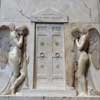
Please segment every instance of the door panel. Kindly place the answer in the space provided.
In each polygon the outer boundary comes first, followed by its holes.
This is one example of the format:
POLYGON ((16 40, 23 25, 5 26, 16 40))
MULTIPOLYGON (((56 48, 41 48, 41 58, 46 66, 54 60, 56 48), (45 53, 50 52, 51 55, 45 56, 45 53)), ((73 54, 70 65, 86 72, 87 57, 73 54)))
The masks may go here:
POLYGON ((52 38, 52 48, 53 50, 52 54, 53 52, 53 57, 62 57, 63 55, 63 45, 62 36, 60 35, 53 35, 52 38))
POLYGON ((42 24, 37 24, 36 27, 36 33, 37 31, 36 35, 39 35, 37 34, 42 35, 40 34, 44 35, 48 35, 47 30, 48 32, 48 25, 42 24))
POLYGON ((57 35, 61 35, 62 31, 62 26, 64 25, 54 25, 54 23, 51 27, 52 33, 57 35))
POLYGON ((38 35, 37 40, 37 57, 43 57, 41 56, 48 57, 49 57, 51 52, 50 49, 51 46, 50 45, 49 38, 46 34, 45 36, 43 35, 39 36, 41 35, 38 35))
POLYGON ((52 68, 53 66, 53 72, 52 73, 54 79, 54 77, 59 78, 63 78, 63 66, 62 68, 63 65, 62 58, 53 58, 53 63, 52 68))
POLYGON ((49 62, 48 58, 38 58, 37 61, 37 66, 36 64, 37 68, 37 78, 48 78, 49 77, 48 74, 48 68, 49 62))

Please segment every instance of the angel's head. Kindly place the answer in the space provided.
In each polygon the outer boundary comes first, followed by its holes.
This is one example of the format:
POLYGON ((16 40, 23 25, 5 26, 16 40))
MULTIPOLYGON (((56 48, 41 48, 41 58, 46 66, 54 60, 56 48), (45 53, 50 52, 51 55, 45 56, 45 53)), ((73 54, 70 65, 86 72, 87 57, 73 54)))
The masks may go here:
POLYGON ((20 35, 27 36, 29 34, 29 30, 28 30, 27 26, 20 26, 22 27, 18 27, 16 30, 16 31, 20 37, 20 35))
POLYGON ((73 29, 71 33, 73 37, 79 39, 80 38, 82 33, 79 28, 74 28, 76 29, 73 29))

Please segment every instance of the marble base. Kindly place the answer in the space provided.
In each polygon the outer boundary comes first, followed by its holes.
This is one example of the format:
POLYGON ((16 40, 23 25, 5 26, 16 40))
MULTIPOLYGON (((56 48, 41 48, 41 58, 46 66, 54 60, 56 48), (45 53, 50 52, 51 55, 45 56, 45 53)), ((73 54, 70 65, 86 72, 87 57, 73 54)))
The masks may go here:
POLYGON ((44 90, 30 89, 23 89, 21 92, 17 93, 16 94, 16 95, 21 96, 35 96, 42 97, 40 96, 49 97, 56 97, 54 96, 59 97, 65 97, 72 96, 76 96, 76 92, 73 88, 69 88, 65 90, 44 90))
POLYGON ((45 97, 41 96, 41 97, 27 96, 0 96, 0 100, 100 100, 100 97, 45 97))

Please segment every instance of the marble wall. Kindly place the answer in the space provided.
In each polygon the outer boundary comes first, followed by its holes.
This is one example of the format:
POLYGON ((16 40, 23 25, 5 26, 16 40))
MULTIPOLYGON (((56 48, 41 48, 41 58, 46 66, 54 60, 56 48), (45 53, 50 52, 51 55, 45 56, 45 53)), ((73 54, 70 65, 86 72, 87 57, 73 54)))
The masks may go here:
MULTIPOLYGON (((0 25, 9 25, 10 23, 14 23, 17 27, 23 25, 27 25, 27 26, 29 29, 30 33, 28 37, 27 49, 30 61, 28 65, 28 85, 31 90, 33 87, 33 79, 34 65, 33 67, 34 59, 34 43, 35 23, 33 22, 33 18, 36 14, 49 8, 55 9, 55 11, 60 12, 63 16, 68 17, 68 23, 65 24, 65 49, 66 67, 66 73, 67 71, 66 77, 66 81, 70 86, 72 83, 72 74, 73 64, 72 66, 73 58, 74 54, 71 52, 73 44, 73 42, 71 34, 71 30, 76 27, 83 28, 90 25, 96 27, 99 31, 100 33, 100 1, 98 0, 0 0, 0 25), (69 58, 70 55, 70 60, 69 58)), ((100 85, 99 87, 100 80, 98 79, 98 75, 100 75, 100 71, 92 77, 94 77, 94 81, 98 81, 96 82, 99 83, 94 85, 97 86, 96 89, 100 90, 100 85)), ((12 97, 1 97, 1 98, 9 100, 14 100, 10 98, 12 97)), ((73 100, 77 100, 81 98, 76 98, 73 100)), ((29 100, 33 100, 33 98, 29 98, 29 100)), ((66 98, 66 100, 68 99, 68 100, 73 98, 66 98)), ((39 100, 41 100, 44 98, 39 98, 39 100)), ((97 98, 95 98, 95 100, 100 100, 97 98)), ((47 100, 50 98, 46 98, 47 100)), ((94 100, 94 98, 90 99, 92 100, 92 99, 94 100)), ((84 99, 83 97, 82 100, 84 99)), ((15 100, 15 98, 13 99, 15 100)), ((51 100, 51 98, 49 99, 51 100)))
POLYGON ((90 22, 98 23, 99 19, 98 17, 99 15, 98 8, 99 10, 99 0, 80 0, 82 1, 78 0, 54 0, 56 1, 50 0, 21 0, 1 0, 0 13, 1 11, 0 16, 0 20, 3 21, 18 21, 16 22, 20 21, 22 22, 23 20, 24 22, 27 21, 31 20, 28 18, 31 17, 38 12, 39 12, 47 8, 53 8, 59 11, 63 14, 67 16, 69 16, 69 21, 72 22, 81 22, 85 23, 90 22))

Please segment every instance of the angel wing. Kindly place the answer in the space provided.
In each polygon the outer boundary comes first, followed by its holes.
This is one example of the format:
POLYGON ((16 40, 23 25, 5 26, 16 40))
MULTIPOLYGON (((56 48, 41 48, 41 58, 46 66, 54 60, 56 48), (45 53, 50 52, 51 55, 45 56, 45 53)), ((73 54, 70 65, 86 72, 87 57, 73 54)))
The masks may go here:
POLYGON ((100 69, 100 35, 97 29, 95 28, 91 28, 87 31, 89 32, 89 41, 90 43, 89 48, 89 52, 91 56, 91 60, 95 68, 98 70, 100 69))

